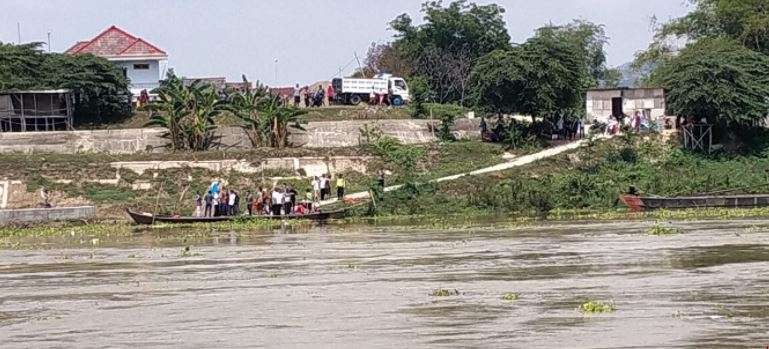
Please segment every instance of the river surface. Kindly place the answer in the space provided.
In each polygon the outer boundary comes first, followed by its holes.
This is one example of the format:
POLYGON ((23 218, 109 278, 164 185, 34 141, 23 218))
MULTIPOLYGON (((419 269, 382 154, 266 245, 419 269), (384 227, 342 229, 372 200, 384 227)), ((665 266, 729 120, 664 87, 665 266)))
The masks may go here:
POLYGON ((83 347, 181 347, 204 348, 302 347, 373 348, 452 347, 515 348, 728 348, 732 347, 763 348, 769 344, 769 220, 717 222, 671 223, 682 231, 678 235, 653 236, 646 233, 652 222, 553 225, 519 228, 491 224, 459 229, 416 229, 403 227, 329 226, 292 231, 198 233, 188 239, 183 232, 172 238, 153 232, 112 239, 86 240, 66 237, 39 241, 34 249, 0 251, 0 348, 83 347), (614 301, 615 312, 589 315, 576 310, 586 300, 614 301), (436 289, 450 290, 451 296, 439 297, 431 295, 436 289), (512 291, 520 297, 513 302, 501 298, 512 291))

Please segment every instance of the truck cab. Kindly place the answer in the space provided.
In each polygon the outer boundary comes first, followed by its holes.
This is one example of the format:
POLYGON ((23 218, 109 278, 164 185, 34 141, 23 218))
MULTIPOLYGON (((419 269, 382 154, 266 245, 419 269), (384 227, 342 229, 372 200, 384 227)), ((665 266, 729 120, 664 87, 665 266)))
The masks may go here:
POLYGON ((406 82, 403 78, 397 77, 391 77, 388 79, 388 83, 391 96, 391 103, 395 106, 400 106, 405 104, 411 101, 408 86, 406 82))

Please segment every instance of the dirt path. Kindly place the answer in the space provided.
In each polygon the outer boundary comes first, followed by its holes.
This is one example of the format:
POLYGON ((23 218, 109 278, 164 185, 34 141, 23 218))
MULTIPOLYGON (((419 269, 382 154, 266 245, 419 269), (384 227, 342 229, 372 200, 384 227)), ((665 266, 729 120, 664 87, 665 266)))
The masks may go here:
MULTIPOLYGON (((469 172, 439 178, 431 180, 430 183, 438 183, 455 180, 467 176, 474 176, 502 171, 522 166, 572 150, 579 148, 588 142, 588 139, 581 140, 546 149, 540 152, 523 156, 517 157, 503 163, 469 172)), ((369 192, 358 192, 346 195, 345 198, 359 200, 369 198, 369 192)), ((389 192, 401 189, 403 185, 387 186, 384 191, 389 192)), ((320 206, 326 206, 337 202, 338 200, 335 198, 320 202, 320 206)))

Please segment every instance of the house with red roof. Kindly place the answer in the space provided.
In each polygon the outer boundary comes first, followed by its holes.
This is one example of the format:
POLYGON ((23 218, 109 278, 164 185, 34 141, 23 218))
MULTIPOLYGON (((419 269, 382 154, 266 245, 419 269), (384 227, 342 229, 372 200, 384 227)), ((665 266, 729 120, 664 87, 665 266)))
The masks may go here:
POLYGON ((125 75, 131 82, 130 89, 136 99, 143 89, 149 91, 158 87, 165 73, 168 55, 164 50, 115 26, 111 26, 90 40, 78 42, 64 53, 72 55, 83 54, 91 54, 102 57, 113 62, 122 69, 125 75))

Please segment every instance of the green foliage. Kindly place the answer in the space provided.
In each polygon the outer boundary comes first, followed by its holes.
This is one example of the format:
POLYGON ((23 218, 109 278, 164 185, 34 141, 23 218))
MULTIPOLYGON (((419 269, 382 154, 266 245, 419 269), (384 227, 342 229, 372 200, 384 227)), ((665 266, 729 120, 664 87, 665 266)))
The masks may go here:
POLYGON ((411 78, 409 83, 410 89, 410 94, 412 99, 410 105, 410 111, 412 118, 423 119, 429 116, 428 112, 425 106, 426 102, 432 98, 430 88, 425 78, 420 76, 411 78))
POLYGON ((75 99, 75 123, 80 124, 99 124, 118 121, 130 115, 130 92, 128 88, 129 83, 119 68, 105 59, 88 54, 72 56, 58 53, 45 53, 40 49, 41 43, 17 45, 0 43, 0 90, 21 89, 72 89, 75 99))
POLYGON ((455 123, 455 119, 463 116, 464 110, 461 106, 453 105, 431 104, 428 108, 433 119, 439 119, 440 123, 437 130, 438 139, 442 141, 456 141, 456 138, 453 133, 452 130, 455 123))
POLYGON ((279 97, 270 95, 267 90, 258 82, 256 88, 241 92, 233 95, 227 109, 241 120, 241 126, 245 131, 253 147, 262 147, 266 146, 278 148, 283 148, 289 146, 289 129, 293 127, 294 129, 303 130, 302 124, 306 122, 302 117, 307 111, 283 104, 279 97))
POLYGON ((584 108, 583 102, 585 90, 591 85, 592 78, 588 69, 589 65, 585 48, 572 41, 564 40, 558 31, 547 30, 530 39, 524 44, 509 50, 499 50, 480 58, 470 76, 469 89, 476 108, 499 114, 519 114, 542 117, 554 121, 558 114, 564 111, 576 112, 584 108))
POLYGON ((392 44, 397 53, 411 64, 412 74, 424 77, 430 88, 434 92, 435 100, 442 103, 453 101, 462 103, 465 96, 467 77, 475 59, 494 50, 510 48, 510 40, 503 17, 504 9, 497 5, 479 5, 461 0, 452 2, 444 7, 440 1, 429 1, 423 4, 424 23, 415 27, 410 16, 406 14, 401 15, 391 22, 390 26, 396 33, 396 41, 392 44))
POLYGON ((695 5, 695 9, 683 17, 672 20, 662 25, 657 32, 655 43, 663 42, 672 38, 685 38, 696 41, 701 39, 722 36, 731 38, 752 50, 769 55, 769 8, 765 0, 689 0, 695 5))
POLYGON ((185 86, 180 78, 170 74, 158 90, 159 99, 150 103, 147 108, 152 112, 149 125, 166 128, 165 137, 170 140, 170 148, 174 151, 188 150, 193 151, 206 151, 214 145, 216 140, 215 131, 217 127, 216 120, 226 109, 227 105, 226 101, 221 100, 215 89, 210 84, 201 84, 197 81, 189 86, 185 86))
POLYGON ((583 58, 583 62, 586 66, 589 73, 589 82, 586 83, 588 87, 595 87, 600 84, 607 85, 605 82, 612 79, 617 79, 617 71, 613 70, 607 69, 605 47, 610 39, 606 36, 604 26, 584 20, 575 20, 568 24, 561 26, 550 25, 537 29, 536 37, 551 37, 556 38, 560 41, 567 42, 580 49, 579 56, 583 58))
POLYGON ((702 39, 686 48, 676 57, 664 63, 654 71, 651 81, 667 89, 667 102, 670 113, 684 117, 707 118, 708 122, 724 127, 736 128, 763 122, 769 111, 769 73, 769 56, 752 51, 732 40, 724 38, 702 39))

